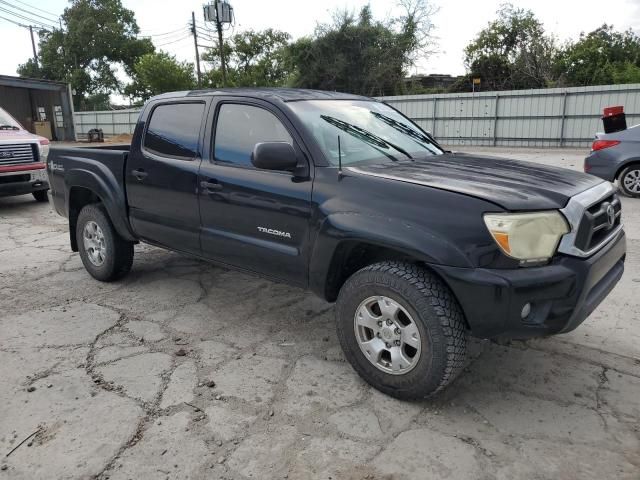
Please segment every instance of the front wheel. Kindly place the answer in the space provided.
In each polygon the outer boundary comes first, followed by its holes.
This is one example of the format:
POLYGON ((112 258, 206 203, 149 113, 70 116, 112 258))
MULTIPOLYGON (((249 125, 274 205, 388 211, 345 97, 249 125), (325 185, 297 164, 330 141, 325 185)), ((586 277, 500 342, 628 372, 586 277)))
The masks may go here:
POLYGON ((628 196, 637 198, 640 197, 640 164, 634 164, 625 168, 621 173, 619 177, 619 183, 620 187, 624 193, 628 196))
POLYGON ((83 207, 78 217, 76 228, 76 238, 80 256, 85 268, 91 276, 98 280, 106 282, 114 281, 126 275, 132 267, 134 251, 132 243, 125 240, 118 234, 104 208, 100 205, 93 204, 83 207))
POLYGON ((466 350, 466 334, 462 311, 452 293, 442 281, 429 271, 413 264, 398 262, 383 262, 366 267, 353 274, 345 283, 340 292, 336 307, 337 333, 345 355, 356 371, 364 380, 382 392, 401 399, 417 399, 427 397, 439 391, 453 381, 463 367, 466 350))

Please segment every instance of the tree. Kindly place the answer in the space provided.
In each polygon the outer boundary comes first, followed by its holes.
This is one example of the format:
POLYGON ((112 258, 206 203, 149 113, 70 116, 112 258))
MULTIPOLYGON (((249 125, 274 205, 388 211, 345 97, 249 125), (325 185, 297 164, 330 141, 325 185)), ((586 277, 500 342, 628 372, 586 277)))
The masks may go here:
MULTIPOLYGON (((225 57, 227 62, 227 85, 239 87, 244 86, 282 86, 286 84, 290 73, 285 60, 285 50, 291 37, 288 33, 272 29, 257 32, 252 30, 236 34, 224 42, 225 57)), ((221 66, 218 48, 212 48, 205 52, 203 59, 211 64, 212 68, 205 76, 205 83, 213 87, 222 87, 222 79, 221 66)))
POLYGON ((135 99, 145 100, 155 95, 170 91, 187 90, 195 88, 196 82, 193 64, 186 62, 178 62, 175 57, 165 52, 147 53, 139 58, 133 67, 133 82, 124 88, 124 93, 135 99))
POLYGON ((581 33, 579 41, 567 44, 558 55, 555 68, 561 84, 569 86, 598 85, 640 82, 640 38, 630 30, 623 32, 615 31, 613 26, 605 24, 588 34, 581 33))
POLYGON ((294 71, 292 82, 295 86, 328 90, 338 90, 370 95, 401 93, 403 88, 402 83, 406 68, 414 64, 417 58, 427 56, 433 43, 431 33, 433 26, 430 20, 435 11, 426 0, 404 0, 399 4, 404 12, 400 17, 384 22, 374 20, 369 6, 363 7, 357 16, 347 12, 337 13, 332 24, 318 26, 313 37, 302 37, 288 48, 288 57, 294 71))
POLYGON ((40 67, 30 60, 18 67, 18 73, 23 76, 70 82, 75 93, 74 100, 76 108, 82 109, 85 96, 121 91, 123 83, 116 73, 120 67, 127 75, 133 74, 133 67, 137 59, 143 55, 155 51, 150 39, 137 39, 139 29, 132 11, 123 7, 120 0, 72 0, 71 6, 67 7, 62 16, 66 30, 41 31, 39 41, 40 67))
POLYGON ((532 11, 514 7, 510 4, 505 4, 497 12, 498 18, 488 24, 465 49, 465 63, 470 77, 479 77, 485 89, 495 90, 537 88, 547 87, 553 81, 553 61, 556 50, 554 38, 546 35, 542 24, 535 16, 532 11))

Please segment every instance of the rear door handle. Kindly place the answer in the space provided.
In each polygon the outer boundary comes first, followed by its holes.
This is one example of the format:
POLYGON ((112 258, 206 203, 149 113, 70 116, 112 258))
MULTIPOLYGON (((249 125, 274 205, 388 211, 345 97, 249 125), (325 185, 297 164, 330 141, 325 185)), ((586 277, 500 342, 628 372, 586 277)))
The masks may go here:
POLYGON ((141 181, 145 179, 148 175, 149 174, 143 170, 145 169, 138 168, 140 169, 136 169, 131 172, 134 177, 138 180, 141 181))
POLYGON ((223 186, 223 185, 214 180, 210 181, 201 181, 200 184, 201 188, 205 190, 212 191, 218 191, 222 190, 223 186))

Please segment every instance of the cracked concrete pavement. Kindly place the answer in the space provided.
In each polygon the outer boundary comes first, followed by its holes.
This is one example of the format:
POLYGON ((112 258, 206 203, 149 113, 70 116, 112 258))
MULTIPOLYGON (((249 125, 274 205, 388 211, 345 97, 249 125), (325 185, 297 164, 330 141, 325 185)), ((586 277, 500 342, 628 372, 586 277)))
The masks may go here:
MULTIPOLYGON (((123 281, 105 285, 88 277, 77 254, 69 252, 66 220, 25 196, 0 200, 0 479, 76 478, 119 479, 158 478, 429 479, 569 479, 640 479, 640 200, 623 199, 629 251, 625 276, 613 293, 576 332, 556 337, 502 345, 471 339, 469 361, 463 375, 438 398, 420 402, 399 402, 374 390, 360 380, 342 356, 335 336, 332 307, 304 291, 230 271, 148 246, 138 245, 132 274, 123 281)), ((579 168, 584 151, 515 151, 520 158, 579 168)))

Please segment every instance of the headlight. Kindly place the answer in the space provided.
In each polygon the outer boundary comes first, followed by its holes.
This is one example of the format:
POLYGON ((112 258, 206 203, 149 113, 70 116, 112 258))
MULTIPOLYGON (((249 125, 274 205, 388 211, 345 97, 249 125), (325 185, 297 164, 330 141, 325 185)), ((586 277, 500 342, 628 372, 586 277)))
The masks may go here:
POLYGON ((561 237, 570 231, 565 219, 559 211, 543 211, 545 212, 485 214, 484 219, 486 226, 496 242, 504 253, 513 258, 520 260, 524 263, 545 261, 554 255, 561 237))

